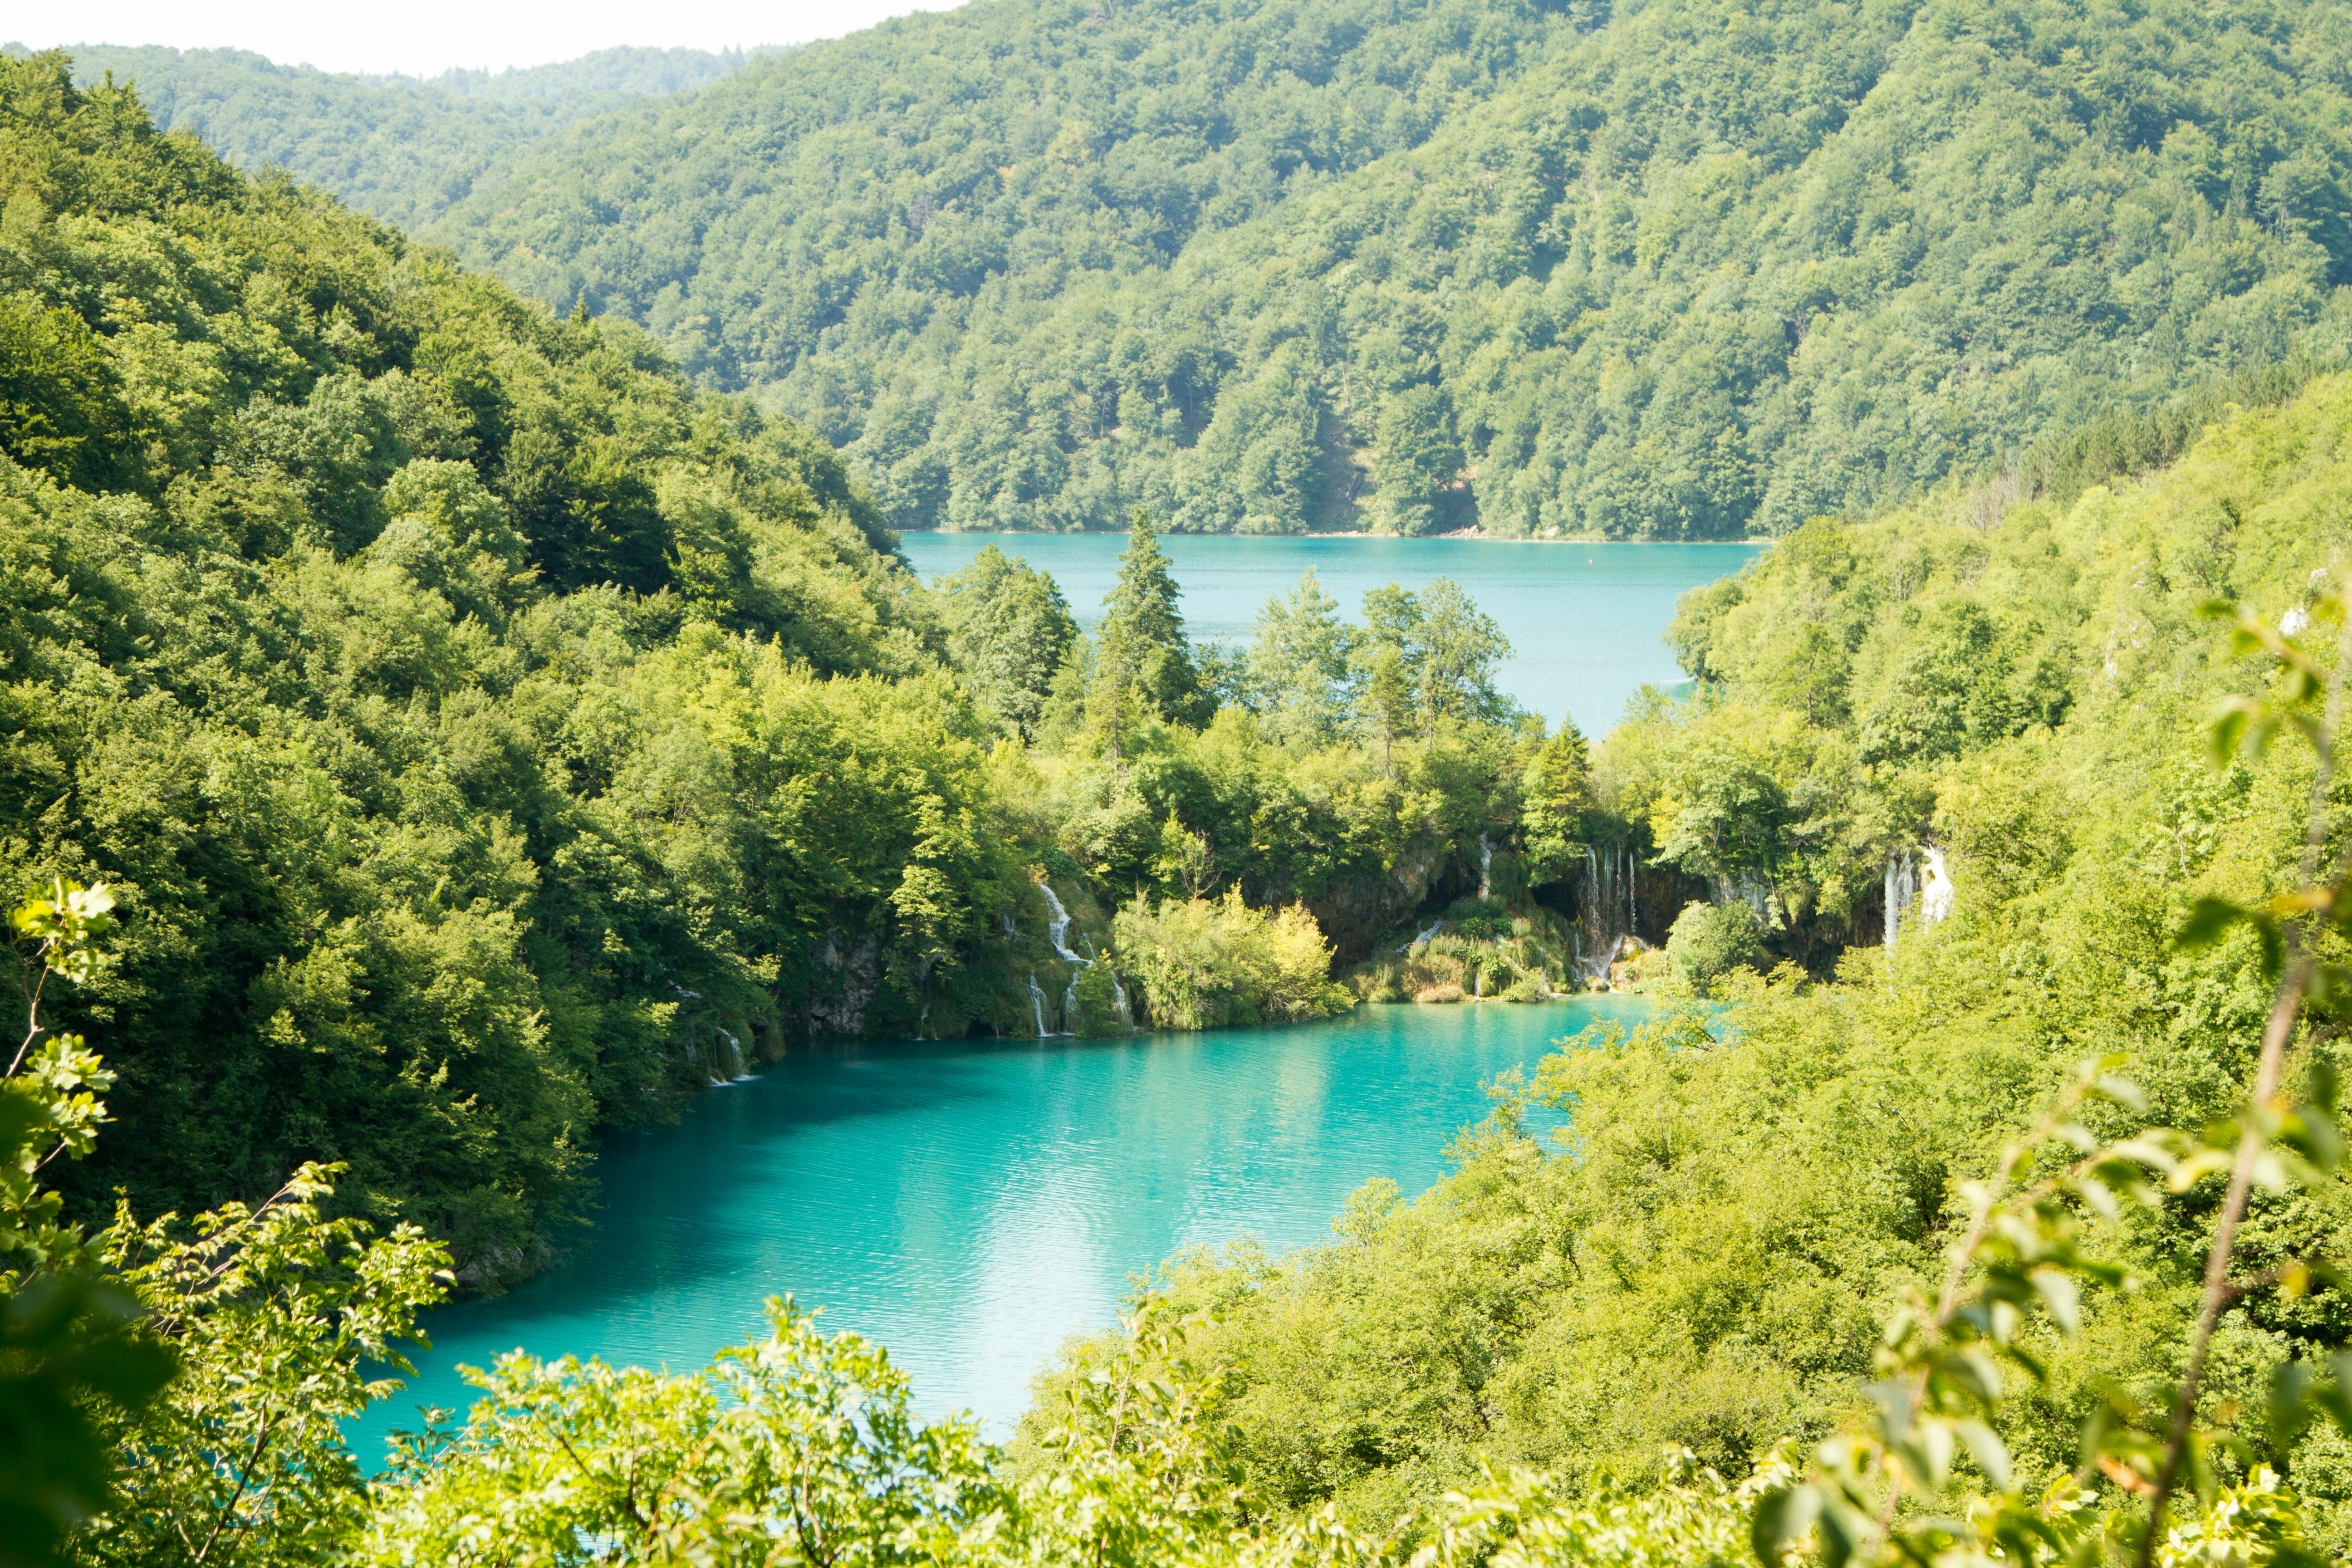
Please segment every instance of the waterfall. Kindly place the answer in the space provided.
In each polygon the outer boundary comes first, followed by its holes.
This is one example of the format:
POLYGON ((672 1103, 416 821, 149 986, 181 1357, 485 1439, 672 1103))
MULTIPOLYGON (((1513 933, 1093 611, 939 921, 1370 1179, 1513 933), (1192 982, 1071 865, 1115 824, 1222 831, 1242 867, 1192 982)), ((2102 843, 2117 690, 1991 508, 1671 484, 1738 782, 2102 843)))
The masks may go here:
POLYGON ((1478 837, 1480 875, 1478 897, 1482 901, 1492 898, 1491 868, 1493 850, 1487 834, 1483 831, 1478 837))
POLYGON ((1897 943, 1903 919, 1916 895, 1916 879, 1911 855, 1907 848, 1898 854, 1890 850, 1884 875, 1884 944, 1890 948, 1897 943))
POLYGON ((747 1072, 740 1040, 725 1028, 718 1028, 714 1031, 716 1037, 725 1045, 725 1070, 730 1082, 751 1081, 754 1076, 747 1072))
POLYGON ((1043 1039, 1050 1037, 1045 1015, 1045 996, 1033 971, 1028 982, 1028 989, 1033 1006, 1036 1027, 1036 1037, 1043 1039))
POLYGON ((1036 884, 1051 912, 1049 922, 1049 940, 1055 952, 1067 963, 1083 967, 1089 963, 1067 946, 1066 939, 1071 918, 1047 882, 1041 880, 1036 884))
MULTIPOLYGON (((1066 1033, 1076 1034, 1082 1016, 1077 988, 1077 973, 1095 967, 1099 961, 1093 952, 1090 941, 1082 931, 1079 937, 1088 949, 1084 956, 1071 950, 1066 940, 1072 919, 1048 884, 1042 879, 1036 884, 1049 909, 1049 939, 1056 953, 1073 967, 1073 974, 1064 1000, 1066 1033)), ((1134 1027, 1130 1005, 1114 968, 1111 974, 1116 1015, 1130 1032, 1134 1027)), ((1036 986, 1034 975, 1031 983, 1040 1019, 1040 1034, 1043 1037, 1043 994, 1036 986)))
POLYGON ((1948 874, 1943 850, 1929 845, 1923 849, 1927 864, 1927 876, 1920 896, 1923 922, 1930 925, 1939 922, 1950 914, 1957 890, 1948 874))
POLYGON ((1401 953, 1409 953, 1412 948, 1424 944, 1442 929, 1444 922, 1441 917, 1425 929, 1420 931, 1403 947, 1398 950, 1401 953))
POLYGON ((1603 850, 1588 844, 1584 851, 1585 874, 1578 893, 1571 973, 1582 981, 1606 981, 1614 963, 1628 953, 1644 949, 1638 936, 1640 859, 1632 845, 1618 845, 1603 850))
POLYGON ((1629 935, 1620 934, 1590 957, 1582 956, 1580 949, 1576 963, 1577 973, 1585 980, 1607 981, 1612 968, 1632 939, 1629 935))
POLYGON ((1957 892, 1942 849, 1927 844, 1916 852, 1908 847, 1889 854, 1885 877, 1885 942, 1889 948, 1896 944, 1905 917, 1916 906, 1923 925, 1936 924, 1950 915, 1957 892))

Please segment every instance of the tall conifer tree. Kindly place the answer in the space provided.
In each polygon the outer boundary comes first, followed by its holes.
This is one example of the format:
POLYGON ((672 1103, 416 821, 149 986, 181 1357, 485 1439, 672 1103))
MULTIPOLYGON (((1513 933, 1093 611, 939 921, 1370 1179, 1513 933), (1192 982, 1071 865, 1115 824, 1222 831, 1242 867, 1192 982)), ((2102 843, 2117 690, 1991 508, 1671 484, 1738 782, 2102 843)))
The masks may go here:
POLYGON ((1119 641, 1138 692, 1167 720, 1197 724, 1205 721, 1207 705, 1177 604, 1180 594, 1170 560, 1158 542, 1148 510, 1138 507, 1132 514, 1129 546, 1122 555, 1118 581, 1106 601, 1105 638, 1119 641))

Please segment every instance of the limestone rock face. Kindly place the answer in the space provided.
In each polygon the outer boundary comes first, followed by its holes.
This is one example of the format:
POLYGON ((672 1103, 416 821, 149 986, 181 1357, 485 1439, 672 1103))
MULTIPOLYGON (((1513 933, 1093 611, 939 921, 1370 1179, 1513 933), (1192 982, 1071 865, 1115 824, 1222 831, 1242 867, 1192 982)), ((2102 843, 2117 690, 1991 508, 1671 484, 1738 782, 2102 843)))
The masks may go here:
POLYGON ((816 956, 824 974, 811 992, 808 1007, 811 1034, 856 1037, 864 1032, 866 1012, 877 987, 880 975, 877 938, 869 933, 849 942, 838 928, 828 928, 824 944, 816 956))
POLYGON ((1309 901, 1309 908, 1334 950, 1335 969, 1368 958, 1378 934, 1397 925, 1422 906, 1449 859, 1449 846, 1442 839, 1424 837, 1415 841, 1393 868, 1381 874, 1337 877, 1320 898, 1309 901))

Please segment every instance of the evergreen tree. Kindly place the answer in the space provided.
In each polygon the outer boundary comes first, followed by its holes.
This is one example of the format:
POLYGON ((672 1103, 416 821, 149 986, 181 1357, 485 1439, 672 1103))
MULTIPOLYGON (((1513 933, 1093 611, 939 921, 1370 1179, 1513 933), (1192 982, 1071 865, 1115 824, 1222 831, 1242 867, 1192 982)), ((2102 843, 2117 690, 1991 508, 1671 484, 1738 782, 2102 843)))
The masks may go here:
POLYGON ((1545 742, 1529 764, 1523 779, 1521 823, 1525 850, 1535 885, 1561 878, 1582 858, 1587 841, 1587 818, 1594 807, 1587 742, 1572 721, 1564 721, 1559 732, 1545 742))
POLYGON ((1131 516, 1129 548, 1122 554, 1118 582, 1105 602, 1107 615, 1104 631, 1106 648, 1116 637, 1126 678, 1131 678, 1138 693, 1166 719, 1194 723, 1205 721, 1207 706, 1177 605, 1180 591, 1173 577, 1171 563, 1159 544, 1148 511, 1139 507, 1131 516))

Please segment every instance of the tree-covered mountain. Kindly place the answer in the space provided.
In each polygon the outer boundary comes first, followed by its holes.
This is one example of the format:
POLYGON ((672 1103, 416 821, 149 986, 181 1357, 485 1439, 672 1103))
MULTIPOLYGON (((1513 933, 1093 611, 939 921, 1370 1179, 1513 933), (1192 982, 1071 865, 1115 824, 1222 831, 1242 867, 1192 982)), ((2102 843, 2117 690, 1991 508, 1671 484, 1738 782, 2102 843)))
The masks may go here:
POLYGON ((1014 561, 924 589, 839 457, 803 427, 686 384, 636 327, 552 312, 284 176, 247 178, 185 133, 159 134, 127 89, 78 89, 54 55, 0 62, 0 887, 106 882, 124 916, 110 965, 65 1013, 114 1061, 120 1135, 68 1185, 87 1204, 120 1184, 146 1210, 265 1196, 304 1160, 344 1161, 347 1207, 429 1226, 483 1282, 530 1268, 584 1186, 592 1131, 668 1114, 683 1097, 811 1036, 1064 1032, 1312 1016, 1338 1005, 1328 968, 1433 894, 1513 798, 1530 731, 1490 689, 1498 647, 1459 595, 1392 594, 1377 639, 1399 685, 1379 742, 1343 724, 1270 737, 1244 699, 1223 712, 1187 646, 1165 557, 1140 526, 1104 627, 1085 639, 1051 582, 1014 561), (1129 970, 1132 996, 1042 919, 1048 875, 1098 952, 1149 940, 1160 963, 1129 970))
POLYGON ((2277 366, 2042 446, 2049 494, 1951 490, 1864 521, 1810 520, 1738 577, 1690 596, 1674 633, 1697 694, 1651 698, 1596 748, 1527 723, 1491 688, 1501 638, 1452 584, 1373 592, 1352 626, 1310 577, 1268 605, 1244 659, 1189 646, 1164 555, 1142 517, 1092 636, 1042 574, 996 551, 932 591, 914 584, 862 486, 808 430, 686 382, 636 326, 552 312, 283 177, 251 179, 53 57, 0 62, 0 859, 28 1033, 0 1076, 0 1557, 47 1565, 772 1561, 1424 1568, 1676 1563, 2314 1568, 2352 1554, 2352 1186, 2338 1124, 2352 934, 2343 734, 2352 377, 2277 366), (958 1419, 925 1423, 885 1357, 775 1304, 770 1337, 686 1374, 504 1357, 464 1425, 435 1423, 371 1481, 342 1430, 450 1280, 509 1278, 583 1192, 589 1132, 647 1115, 793 1034, 1125 1027, 1309 1017, 1340 1005, 1328 932, 1486 979, 1496 1005, 1547 996, 1561 912, 1610 938, 1672 933, 1633 960, 1661 1009, 1496 1084, 1497 1115, 1455 1144, 1458 1171, 1418 1200, 1368 1183, 1321 1249, 1179 1258, 1113 1340, 1071 1345, 1010 1450, 958 1419))
POLYGON ((1439 528, 1671 538, 1775 531, 2010 463, 2057 424, 2164 402, 2180 383, 2288 353, 2341 353, 2352 261, 2345 17, 2314 0, 2222 10, 2172 0, 2123 10, 2066 3, 1655 0, 1611 6, 1334 0, 1091 5, 1074 0, 991 0, 759 62, 689 99, 652 100, 515 153, 429 231, 538 298, 640 321, 693 376, 794 414, 844 448, 898 527, 1103 527, 1142 503, 1182 529, 1439 528))
POLYGON ((562 64, 497 71, 454 69, 432 79, 353 75, 277 63, 242 50, 80 45, 68 47, 78 82, 88 87, 108 79, 136 88, 159 128, 197 134, 239 168, 257 174, 276 166, 336 195, 352 206, 413 229, 437 217, 503 153, 645 97, 691 91, 738 68, 751 57, 744 52, 625 47, 604 49, 562 64))

